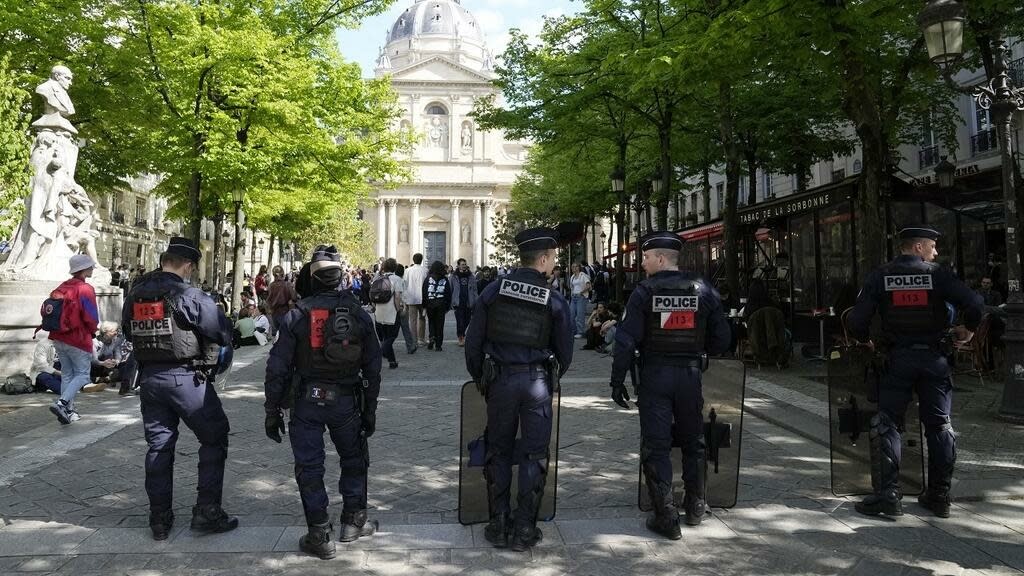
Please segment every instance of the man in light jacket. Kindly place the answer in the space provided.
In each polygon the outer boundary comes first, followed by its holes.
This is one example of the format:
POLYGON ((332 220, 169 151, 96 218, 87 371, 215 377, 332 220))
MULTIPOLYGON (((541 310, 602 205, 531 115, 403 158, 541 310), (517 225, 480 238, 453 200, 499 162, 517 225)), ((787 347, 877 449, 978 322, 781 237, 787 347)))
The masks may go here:
POLYGON ((413 265, 406 268, 404 278, 406 288, 403 300, 407 307, 408 318, 411 332, 416 336, 418 346, 426 346, 425 331, 426 326, 422 296, 422 287, 427 274, 427 269, 422 265, 423 255, 417 252, 413 257, 413 265))
POLYGON ((478 295, 478 288, 476 279, 470 270, 465 259, 459 257, 456 269, 450 274, 449 283, 452 288, 452 307, 455 313, 459 346, 464 346, 466 329, 468 326, 472 310, 478 295))

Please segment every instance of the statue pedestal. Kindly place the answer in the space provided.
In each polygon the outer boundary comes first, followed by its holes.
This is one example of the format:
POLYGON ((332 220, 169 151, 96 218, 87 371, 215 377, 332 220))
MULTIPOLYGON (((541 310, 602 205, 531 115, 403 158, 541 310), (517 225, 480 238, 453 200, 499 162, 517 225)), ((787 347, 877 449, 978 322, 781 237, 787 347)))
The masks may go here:
MULTIPOLYGON (((32 340, 33 332, 41 322, 40 309, 43 302, 61 282, 22 281, 16 282, 0 281, 0 379, 17 372, 28 372, 32 361, 32 352, 38 340, 32 340)), ((114 321, 120 324, 123 299, 122 290, 118 287, 107 285, 97 285, 90 281, 96 293, 100 321, 114 321)), ((36 339, 47 337, 46 332, 40 332, 36 339)))

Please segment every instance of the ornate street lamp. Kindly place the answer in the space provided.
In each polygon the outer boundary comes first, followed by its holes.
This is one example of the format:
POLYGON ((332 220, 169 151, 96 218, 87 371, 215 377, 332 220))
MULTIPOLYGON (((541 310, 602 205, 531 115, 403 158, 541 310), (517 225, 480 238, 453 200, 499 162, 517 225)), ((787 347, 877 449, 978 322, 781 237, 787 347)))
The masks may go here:
POLYGON ((245 193, 243 188, 238 187, 231 191, 235 209, 234 258, 233 257, 232 276, 231 310, 234 314, 239 310, 243 280, 243 263, 245 244, 245 235, 243 231, 245 224, 245 215, 242 209, 245 193))
POLYGON ((993 31, 997 46, 993 53, 994 59, 992 73, 988 83, 973 90, 959 86, 952 80, 955 64, 959 64, 963 51, 963 31, 965 12, 962 5, 954 0, 931 0, 918 17, 932 61, 940 68, 947 83, 958 92, 972 94, 979 108, 990 112, 999 138, 1006 240, 1008 296, 1006 302, 1006 328, 1003 336, 1007 369, 999 417, 1012 422, 1024 422, 1024 298, 1021 293, 1021 265, 1017 239, 1019 226, 1015 198, 1014 159, 1012 155, 1012 123, 1014 112, 1024 111, 1024 89, 1012 85, 1007 69, 1008 49, 998 30, 993 31))
POLYGON ((952 188, 954 184, 955 166, 947 160, 947 156, 942 156, 940 162, 935 166, 934 170, 939 188, 943 190, 947 190, 952 188))

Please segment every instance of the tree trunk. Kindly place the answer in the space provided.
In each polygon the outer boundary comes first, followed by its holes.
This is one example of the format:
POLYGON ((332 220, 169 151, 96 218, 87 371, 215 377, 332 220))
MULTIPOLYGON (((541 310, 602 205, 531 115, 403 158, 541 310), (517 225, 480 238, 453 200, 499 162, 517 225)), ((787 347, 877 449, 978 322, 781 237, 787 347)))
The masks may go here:
POLYGON ((659 230, 668 230, 668 199, 672 197, 673 191, 673 175, 671 153, 671 112, 669 112, 666 125, 659 131, 660 153, 660 176, 662 184, 662 189, 659 197, 655 199, 657 208, 657 224, 659 230))
POLYGON ((188 187, 188 204, 189 208, 188 227, 188 233, 189 237, 197 246, 201 246, 201 229, 203 214, 201 203, 201 195, 202 173, 197 171, 191 174, 188 187))
POLYGON ((250 257, 251 262, 251 266, 250 277, 253 282, 256 275, 258 263, 256 252, 257 247, 256 230, 251 228, 252 241, 250 257))
POLYGON ((720 135, 725 154, 726 168, 725 212, 723 216, 724 246, 727 285, 731 294, 740 294, 739 263, 739 236, 737 207, 739 192, 739 178, 741 170, 742 156, 735 134, 731 96, 731 84, 722 81, 719 85, 719 123, 720 135))
POLYGON ((749 184, 748 190, 747 205, 750 206, 756 204, 757 198, 757 180, 756 176, 757 172, 757 164, 755 152, 747 150, 749 151, 745 155, 749 184))
POLYGON ((269 240, 267 260, 266 262, 269 270, 271 269, 276 247, 276 235, 271 235, 269 240))
POLYGON ((212 268, 212 279, 211 284, 215 289, 219 290, 220 286, 221 270, 221 264, 224 258, 222 251, 222 236, 224 225, 225 215, 223 212, 219 212, 213 216, 215 225, 213 242, 214 246, 212 268))

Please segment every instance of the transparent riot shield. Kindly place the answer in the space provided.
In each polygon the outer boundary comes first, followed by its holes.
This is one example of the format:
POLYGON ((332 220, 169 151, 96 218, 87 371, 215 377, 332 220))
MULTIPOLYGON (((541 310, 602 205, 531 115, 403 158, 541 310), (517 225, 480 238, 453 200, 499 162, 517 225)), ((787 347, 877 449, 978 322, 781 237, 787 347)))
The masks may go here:
MULTIPOLYGON (((486 443, 486 429, 487 421, 486 402, 473 381, 463 384, 461 396, 460 459, 459 486, 459 523, 466 525, 489 521, 488 495, 484 469, 487 448, 486 443)), ((556 506, 560 391, 555 391, 552 397, 552 428, 549 449, 548 470, 538 520, 548 521, 554 518, 556 506)), ((515 511, 518 491, 518 468, 516 464, 520 459, 517 437, 517 446, 513 460, 512 479, 510 490, 510 510, 515 511)))
MULTIPOLYGON (((745 366, 740 360, 710 359, 709 367, 702 375, 704 435, 705 441, 705 501, 709 507, 730 508, 736 505, 738 490, 744 395, 745 391, 745 366)), ((678 449, 680 442, 674 438, 671 455, 673 466, 673 497, 678 507, 682 507, 684 492, 682 480, 682 452, 678 449)), ((641 466, 638 485, 638 507, 644 511, 650 511, 652 507, 641 466)), ((639 387, 639 394, 643 394, 642 383, 639 387)))
MULTIPOLYGON (((872 493, 870 435, 870 421, 877 411, 878 388, 883 368, 882 358, 866 346, 833 347, 826 360, 829 395, 829 415, 832 492, 837 496, 863 495, 872 493)), ((900 488, 904 494, 920 494, 924 485, 924 469, 923 440, 918 411, 918 403, 915 397, 908 406, 904 420, 900 425, 902 437, 902 462, 900 468, 900 488)))

